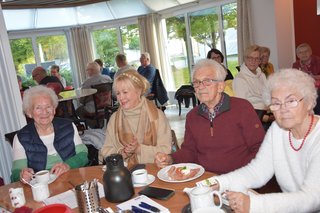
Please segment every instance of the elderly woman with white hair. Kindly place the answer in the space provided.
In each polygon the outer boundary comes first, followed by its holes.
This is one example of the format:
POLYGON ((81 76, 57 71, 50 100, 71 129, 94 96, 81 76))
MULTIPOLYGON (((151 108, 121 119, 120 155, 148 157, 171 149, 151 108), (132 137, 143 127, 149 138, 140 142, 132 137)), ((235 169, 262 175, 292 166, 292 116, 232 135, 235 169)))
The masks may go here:
POLYGON ((75 125, 70 120, 54 117, 56 108, 58 104, 58 99, 55 93, 52 89, 39 85, 25 91, 23 101, 23 109, 26 115, 34 120, 17 132, 13 142, 13 162, 11 180, 16 182, 20 179, 23 183, 30 181, 34 173, 43 170, 50 170, 51 173, 59 176, 66 172, 71 168, 76 168, 86 166, 88 162, 87 154, 88 154, 86 146, 82 142, 75 125))
POLYGON ((284 69, 269 76, 267 83, 267 91, 264 98, 275 116, 275 120, 268 131, 256 157, 247 165, 239 169, 224 175, 213 177, 219 183, 212 187, 221 191, 226 191, 230 206, 236 212, 320 212, 320 174, 319 170, 320 162, 320 124, 318 115, 314 115, 313 110, 317 96, 314 80, 307 74, 295 69, 284 69), (266 184, 274 174, 283 193, 261 194, 246 194, 246 188, 257 188, 266 184))

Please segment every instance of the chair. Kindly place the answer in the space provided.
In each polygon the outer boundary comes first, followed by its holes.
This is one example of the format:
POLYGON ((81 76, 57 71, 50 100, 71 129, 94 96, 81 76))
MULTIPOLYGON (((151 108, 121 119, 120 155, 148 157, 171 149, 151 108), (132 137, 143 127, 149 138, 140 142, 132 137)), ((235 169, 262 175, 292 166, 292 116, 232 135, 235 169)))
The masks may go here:
POLYGON ((185 103, 185 107, 188 108, 190 103, 190 99, 192 99, 193 107, 195 107, 197 103, 197 100, 195 95, 195 91, 192 85, 183 85, 176 91, 175 95, 175 99, 177 99, 179 107, 179 117, 181 114, 181 103, 183 102, 185 103))
POLYGON ((93 116, 92 116, 95 121, 96 119, 96 127, 98 128, 102 128, 104 125, 104 119, 110 114, 106 115, 107 108, 108 109, 113 106, 112 95, 112 82, 109 83, 103 83, 91 86, 91 88, 97 89, 97 93, 93 94, 93 100, 95 108, 95 111, 93 116), (101 119, 103 122, 102 126, 101 124, 101 119))
POLYGON ((5 134, 5 138, 9 143, 12 147, 13 145, 14 136, 18 133, 17 132, 19 131, 15 131, 10 133, 5 134))
POLYGON ((63 88, 60 86, 62 85, 56 82, 49 82, 51 83, 47 83, 46 86, 49 88, 53 89, 57 96, 58 94, 59 96, 59 93, 63 91, 63 88))
POLYGON ((155 78, 154 78, 151 90, 151 94, 150 92, 146 97, 148 99, 152 101, 154 101, 156 106, 163 111, 167 108, 164 106, 163 106, 169 99, 168 97, 166 88, 165 88, 158 69, 156 69, 156 71, 155 78), (160 103, 160 106, 157 104, 160 103))

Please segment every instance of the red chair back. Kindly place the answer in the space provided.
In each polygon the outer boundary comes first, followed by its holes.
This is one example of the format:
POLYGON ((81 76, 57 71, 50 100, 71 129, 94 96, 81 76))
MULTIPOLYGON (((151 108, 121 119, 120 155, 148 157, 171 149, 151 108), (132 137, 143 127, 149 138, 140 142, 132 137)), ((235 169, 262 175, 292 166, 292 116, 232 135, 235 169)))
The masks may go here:
POLYGON ((55 82, 50 82, 49 84, 48 82, 46 86, 49 88, 53 89, 54 91, 57 95, 61 92, 63 91, 63 89, 59 83, 55 82))

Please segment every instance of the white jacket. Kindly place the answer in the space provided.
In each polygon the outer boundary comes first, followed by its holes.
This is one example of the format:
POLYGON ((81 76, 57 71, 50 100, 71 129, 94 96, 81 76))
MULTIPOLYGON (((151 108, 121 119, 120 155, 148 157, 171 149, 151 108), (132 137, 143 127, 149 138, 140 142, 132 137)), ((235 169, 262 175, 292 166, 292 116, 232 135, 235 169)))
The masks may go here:
POLYGON ((240 71, 234 79, 233 82, 233 90, 236 97, 242 98, 247 100, 253 105, 254 109, 265 110, 267 107, 264 103, 262 96, 263 89, 265 88, 266 82, 266 77, 259 67, 257 69, 257 74, 252 73, 247 67, 245 64, 242 64, 240 70, 240 71))

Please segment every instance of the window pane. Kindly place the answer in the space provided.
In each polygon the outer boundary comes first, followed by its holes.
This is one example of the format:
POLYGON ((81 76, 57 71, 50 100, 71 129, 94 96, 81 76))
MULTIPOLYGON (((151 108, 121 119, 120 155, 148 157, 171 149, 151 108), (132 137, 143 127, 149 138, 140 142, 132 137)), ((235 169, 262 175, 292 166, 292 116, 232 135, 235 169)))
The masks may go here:
POLYGON ((36 28, 44 28, 64 26, 76 25, 77 23, 74 14, 74 9, 72 8, 56 8, 52 9, 38 9, 37 12, 37 24, 36 28))
POLYGON ((119 49, 118 45, 117 32, 115 28, 111 28, 109 29, 97 30, 92 32, 93 41, 94 43, 95 53, 95 57, 100 59, 104 62, 106 67, 110 67, 110 71, 114 71, 115 63, 115 56, 120 52, 119 49))
POLYGON ((31 38, 23 38, 21 39, 10 39, 10 45, 14 63, 17 74, 21 76, 23 80, 23 86, 29 86, 34 85, 34 81, 33 81, 31 73, 34 67, 36 66, 34 52, 32 46, 32 42, 31 38))
POLYGON ((40 58, 41 66, 45 68, 45 69, 49 69, 51 65, 55 64, 59 66, 60 68, 60 75, 66 79, 67 85, 73 85, 73 81, 68 52, 67 45, 67 41, 65 36, 63 35, 56 35, 54 36, 44 36, 38 37, 36 38, 36 42, 40 56, 40 58))
POLYGON ((226 5, 222 6, 224 34, 225 35, 225 39, 227 60, 227 66, 234 76, 238 73, 236 66, 238 66, 238 59, 237 38, 237 4, 235 3, 231 3, 226 5))
POLYGON ((169 57, 170 62, 171 70, 173 74, 175 86, 177 88, 184 84, 190 84, 191 80, 190 76, 190 72, 188 64, 187 50, 186 39, 186 32, 185 19, 183 15, 181 16, 171 17, 166 19, 167 41, 167 53, 169 57))
POLYGON ((217 8, 211 8, 191 13, 189 16, 190 20, 191 34, 191 38, 194 62, 195 63, 200 59, 206 58, 208 51, 212 48, 222 49, 221 48, 219 33, 219 25, 218 16, 216 12, 217 8))
POLYGON ((140 49, 139 30, 137 24, 132 24, 134 25, 129 25, 120 27, 121 32, 122 42, 125 55, 126 53, 127 59, 129 64, 134 66, 137 67, 141 64, 139 63, 140 53, 140 49))
POLYGON ((35 9, 24 9, 22 10, 2 10, 3 12, 4 17, 6 25, 7 30, 15 30, 30 29, 34 28, 34 19, 35 9))

